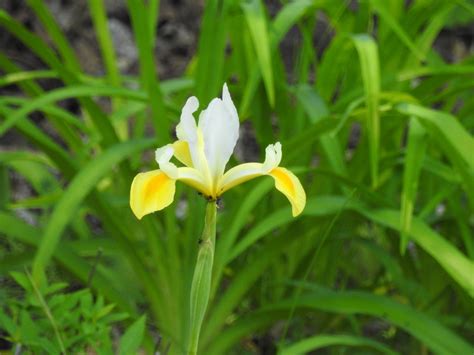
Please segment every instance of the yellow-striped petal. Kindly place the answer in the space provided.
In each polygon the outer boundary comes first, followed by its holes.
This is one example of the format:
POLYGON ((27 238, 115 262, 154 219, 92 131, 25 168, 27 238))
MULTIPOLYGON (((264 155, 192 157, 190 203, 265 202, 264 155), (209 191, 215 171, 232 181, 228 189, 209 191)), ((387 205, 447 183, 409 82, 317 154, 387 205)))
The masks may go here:
POLYGON ((282 167, 278 167, 269 172, 269 175, 273 177, 275 181, 275 187, 287 197, 290 202, 292 206, 292 213, 294 217, 300 214, 303 210, 305 206, 306 202, 306 195, 304 190, 298 178, 290 171, 282 167))
POLYGON ((163 209, 172 203, 175 195, 175 180, 170 178, 160 170, 154 170, 149 172, 141 173, 135 176, 131 186, 130 197, 130 205, 133 212, 138 219, 140 219, 145 215, 163 209))

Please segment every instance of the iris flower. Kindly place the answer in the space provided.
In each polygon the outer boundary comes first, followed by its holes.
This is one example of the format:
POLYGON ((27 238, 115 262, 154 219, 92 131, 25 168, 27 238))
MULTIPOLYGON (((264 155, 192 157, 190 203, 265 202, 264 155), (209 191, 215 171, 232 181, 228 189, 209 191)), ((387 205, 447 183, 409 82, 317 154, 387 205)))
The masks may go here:
POLYGON ((265 151, 266 155, 263 163, 244 163, 225 171, 225 167, 231 156, 239 136, 239 118, 226 84, 223 85, 222 99, 214 98, 206 109, 200 113, 198 125, 193 115, 198 108, 199 103, 196 97, 190 97, 187 101, 182 110, 180 121, 176 128, 176 133, 178 140, 156 150, 155 157, 160 169, 137 174, 131 185, 130 205, 133 212, 138 219, 150 213, 164 209, 173 202, 175 193, 175 184, 177 180, 181 181, 197 190, 209 200, 216 200, 225 192, 235 186, 257 177, 268 175, 274 179, 276 188, 286 196, 291 204, 293 217, 299 215, 304 208, 306 201, 305 191, 297 177, 291 172, 283 167, 279 167, 282 157, 281 143, 270 144, 265 151), (173 156, 185 166, 179 167, 170 161, 173 156))

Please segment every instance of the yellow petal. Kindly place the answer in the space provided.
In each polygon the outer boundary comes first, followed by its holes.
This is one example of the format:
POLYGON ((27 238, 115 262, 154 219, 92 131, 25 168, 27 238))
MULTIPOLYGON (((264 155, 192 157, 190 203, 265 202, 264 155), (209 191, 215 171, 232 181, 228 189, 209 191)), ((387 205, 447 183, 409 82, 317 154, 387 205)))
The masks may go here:
POLYGON ((275 187, 287 197, 290 202, 292 206, 292 213, 294 217, 300 214, 303 210, 305 206, 306 202, 306 195, 304 190, 298 178, 291 172, 284 168, 278 167, 270 171, 269 175, 273 177, 275 181, 275 187))
POLYGON ((186 141, 180 140, 178 140, 172 144, 174 149, 174 155, 180 162, 189 167, 193 167, 193 164, 191 154, 189 149, 189 145, 186 141))
POLYGON ((171 204, 174 198, 175 190, 175 180, 169 178, 166 174, 159 170, 154 170, 149 172, 141 173, 135 176, 131 186, 130 197, 130 205, 133 212, 138 219, 141 219, 144 215, 161 210, 171 204))
POLYGON ((304 208, 306 203, 306 194, 298 178, 287 169, 279 167, 274 168, 267 173, 264 164, 258 163, 247 163, 236 166, 225 173, 222 179, 219 194, 221 194, 235 186, 260 176, 268 175, 272 176, 275 181, 275 187, 287 197, 292 206, 292 213, 294 217, 300 214, 304 208))

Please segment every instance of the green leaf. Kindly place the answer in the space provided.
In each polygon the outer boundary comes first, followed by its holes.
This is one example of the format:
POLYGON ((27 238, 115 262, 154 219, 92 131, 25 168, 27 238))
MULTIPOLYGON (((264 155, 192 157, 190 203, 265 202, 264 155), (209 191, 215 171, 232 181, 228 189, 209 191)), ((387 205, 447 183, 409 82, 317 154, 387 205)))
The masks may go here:
POLYGON ((88 163, 74 178, 61 198, 58 202, 51 216, 45 229, 44 234, 34 260, 33 267, 33 278, 38 281, 45 267, 51 258, 65 228, 72 219, 78 207, 85 197, 92 191, 103 176, 109 173, 110 169, 124 159, 132 154, 137 153, 152 145, 153 140, 146 139, 130 141, 113 146, 88 163))
POLYGON ((378 51, 377 45, 373 38, 364 34, 351 36, 352 40, 358 52, 366 100, 367 114, 366 124, 369 148, 369 159, 372 184, 373 187, 378 186, 378 167, 380 151, 380 123, 379 110, 380 80, 380 75, 378 51))
POLYGON ((224 79, 224 65, 227 59, 225 51, 227 42, 229 24, 230 20, 228 16, 230 1, 224 1, 212 0, 207 2, 202 19, 201 30, 199 40, 197 56, 197 63, 194 75, 196 84, 195 88, 197 96, 201 102, 206 103, 216 96, 220 96, 224 79), (217 17, 221 21, 214 21, 217 17))
MULTIPOLYGON (((312 124, 321 123, 323 119, 329 116, 329 110, 321 96, 309 85, 298 85, 296 92, 296 96, 310 119, 312 124)), ((342 175, 346 175, 347 170, 345 165, 343 153, 337 137, 330 134, 325 134, 320 137, 321 144, 324 151, 325 155, 331 166, 336 172, 342 175)))
POLYGON ((80 72, 81 68, 78 60, 68 40, 62 31, 48 8, 42 0, 28 0, 28 5, 32 8, 51 38, 65 62, 67 66, 71 71, 80 72))
POLYGON ((348 335, 339 335, 322 334, 301 340, 293 344, 289 345, 278 351, 278 355, 292 355, 305 354, 325 347, 336 346, 365 347, 376 349, 382 353, 387 354, 394 355, 399 353, 392 350, 383 344, 379 342, 364 337, 348 335))
POLYGON ((34 71, 24 71, 7 74, 0 78, 0 87, 15 84, 23 81, 27 81, 37 79, 57 78, 58 74, 54 71, 50 70, 36 70, 34 71))
MULTIPOLYGON (((21 220, 8 214, 0 212, 0 231, 13 240, 19 241, 31 246, 38 247, 41 240, 39 237, 43 232, 39 229, 27 224, 21 220)), ((76 276, 80 280, 85 283, 89 281, 88 278, 93 267, 75 253, 73 248, 60 241, 59 247, 55 251, 54 257, 72 274, 76 276)), ((126 298, 113 287, 111 285, 109 279, 103 276, 103 270, 99 269, 94 276, 91 284, 109 299, 118 304, 126 311, 132 314, 135 312, 130 305, 130 301, 128 297, 126 298)))
POLYGON ((397 21, 395 17, 391 14, 389 9, 385 6, 387 5, 386 1, 380 0, 370 0, 371 4, 376 11, 380 16, 387 24, 399 38, 406 47, 409 48, 419 61, 423 61, 425 58, 425 56, 410 38, 403 28, 397 21))
POLYGON ((409 306, 394 301, 389 298, 358 291, 344 291, 336 292, 313 286, 308 284, 308 288, 317 289, 314 293, 301 296, 297 299, 282 302, 264 308, 263 310, 287 310, 295 301, 298 308, 303 309, 311 309, 344 314, 366 314, 386 319, 390 322, 404 329, 424 343, 435 353, 446 354, 452 354, 459 353, 468 354, 474 352, 474 348, 463 339, 433 319, 409 306))
POLYGON ((430 109, 414 104, 403 103, 396 106, 397 110, 404 114, 418 117, 420 121, 425 127, 437 140, 440 147, 451 161, 462 177, 464 185, 472 207, 474 209, 474 139, 455 117, 446 113, 430 109))
POLYGON ((154 38, 150 32, 150 23, 156 21, 152 19, 157 15, 154 13, 149 13, 146 4, 141 0, 127 0, 127 5, 132 25, 135 41, 138 49, 138 53, 140 69, 140 82, 142 89, 146 91, 148 96, 152 98, 149 102, 152 113, 152 122, 155 130, 156 140, 164 144, 169 137, 168 131, 162 128, 162 124, 166 116, 166 112, 163 98, 163 94, 157 74, 154 56, 154 38))
POLYGON ((264 8, 260 0, 250 0, 242 2, 242 6, 247 24, 249 28, 255 51, 256 51, 257 59, 264 82, 270 105, 273 107, 275 103, 274 81, 271 56, 271 50, 270 39, 267 27, 267 23, 264 8))
POLYGON ((401 231, 400 250, 401 254, 404 254, 408 241, 408 231, 410 230, 419 178, 425 155, 426 147, 426 142, 425 131, 416 118, 412 117, 410 121, 405 159, 403 182, 403 187, 401 197, 401 231))
POLYGON ((121 355, 136 354, 143 340, 145 333, 145 327, 146 317, 147 316, 143 315, 130 326, 121 338, 119 348, 119 354, 121 355))
POLYGON ((54 90, 27 103, 16 111, 5 121, 0 126, 0 136, 4 134, 7 130, 13 126, 21 119, 26 117, 30 113, 36 110, 41 109, 51 103, 68 98, 103 96, 112 96, 123 97, 134 100, 142 101, 146 101, 147 99, 146 95, 142 92, 117 87, 107 86, 93 86, 85 85, 83 86, 72 86, 54 90))
POLYGON ((106 12, 103 0, 89 0, 88 2, 89 8, 96 32, 97 37, 107 73, 109 83, 115 85, 120 85, 121 80, 111 36, 107 24, 107 19, 106 12))
MULTIPOLYGON (((413 217, 411 227, 408 233, 415 243, 416 243, 435 259, 456 282, 465 289, 470 297, 474 298, 474 280, 471 276, 474 272, 474 262, 470 260, 448 241, 418 218, 413 217)), ((333 212, 342 208, 346 208, 357 212, 377 223, 401 232, 401 213, 395 210, 385 209, 370 210, 357 202, 346 203, 346 198, 334 196, 321 196, 316 198, 312 198, 308 200, 303 215, 321 216, 333 212)))

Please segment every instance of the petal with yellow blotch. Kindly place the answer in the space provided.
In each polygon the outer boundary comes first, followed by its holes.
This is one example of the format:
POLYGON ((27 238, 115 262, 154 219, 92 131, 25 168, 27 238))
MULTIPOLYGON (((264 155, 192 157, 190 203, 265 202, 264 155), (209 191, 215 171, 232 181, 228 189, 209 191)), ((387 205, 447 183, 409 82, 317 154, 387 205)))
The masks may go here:
POLYGON ((282 167, 278 167, 269 172, 269 175, 273 177, 275 181, 275 187, 287 197, 290 202, 292 206, 292 214, 294 217, 300 214, 303 210, 305 206, 306 202, 306 195, 304 190, 298 178, 290 171, 282 167))
POLYGON ((175 195, 175 182, 177 181, 170 178, 160 170, 153 170, 153 171, 137 174, 132 182, 130 194, 130 205, 133 212, 138 219, 140 219, 147 214, 164 209, 166 207, 172 203, 175 195))
POLYGON ((235 186, 250 180, 259 176, 263 176, 268 175, 272 176, 275 182, 275 187, 287 197, 292 206, 292 212, 293 216, 299 215, 304 209, 306 202, 306 194, 298 178, 290 171, 284 168, 276 167, 268 172, 267 173, 263 163, 246 163, 237 166, 231 169, 224 174, 221 184, 220 194, 221 194, 235 186))

